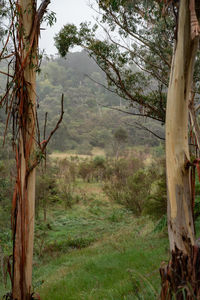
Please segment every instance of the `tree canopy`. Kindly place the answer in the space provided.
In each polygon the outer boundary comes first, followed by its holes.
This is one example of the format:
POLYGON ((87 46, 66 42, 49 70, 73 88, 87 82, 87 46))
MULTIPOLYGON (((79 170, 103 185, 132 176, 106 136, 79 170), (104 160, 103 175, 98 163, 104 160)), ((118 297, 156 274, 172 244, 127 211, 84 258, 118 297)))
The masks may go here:
POLYGON ((166 92, 172 55, 175 21, 175 13, 173 14, 170 8, 170 15, 162 16, 163 6, 160 2, 154 1, 97 1, 100 9, 100 16, 97 23, 92 27, 87 23, 81 23, 79 30, 75 25, 71 24, 65 25, 55 39, 57 48, 62 56, 65 56, 70 48, 76 45, 80 45, 89 52, 90 56, 94 59, 102 70, 106 73, 107 79, 107 87, 125 99, 130 101, 130 105, 135 106, 137 110, 142 106, 144 107, 143 114, 157 119, 163 123, 165 119, 166 92), (103 29, 105 36, 105 40, 100 40, 97 33, 99 28, 103 29))
MULTIPOLYGON (((178 5, 176 1, 171 1, 171 5, 166 5, 161 1, 128 1, 130 0, 119 1, 95 0, 99 7, 99 17, 96 24, 92 27, 87 23, 81 23, 79 28, 72 24, 66 24, 55 38, 56 45, 61 55, 66 56, 70 48, 79 45, 85 49, 105 73, 107 77, 107 88, 129 101, 130 105, 138 109, 143 108, 142 113, 147 116, 158 120, 165 123, 166 93, 168 85, 171 62, 172 60, 173 48, 177 33, 177 23, 178 5), (100 39, 98 33, 99 28, 105 32, 105 40, 100 39)), ((199 83, 199 52, 198 54, 198 62, 195 67, 195 81, 199 83)))

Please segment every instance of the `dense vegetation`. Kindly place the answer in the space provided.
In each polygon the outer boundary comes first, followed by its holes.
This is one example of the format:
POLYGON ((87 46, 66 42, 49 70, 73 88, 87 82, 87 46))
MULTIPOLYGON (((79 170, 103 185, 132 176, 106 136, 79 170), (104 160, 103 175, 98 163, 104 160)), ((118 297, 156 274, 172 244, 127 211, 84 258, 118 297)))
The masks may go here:
MULTIPOLYGON (((36 215, 33 283, 35 292, 39 292, 43 299, 131 299, 157 299, 160 288, 160 282, 158 268, 161 262, 168 260, 168 246, 166 224, 166 201, 165 168, 162 157, 155 158, 155 152, 150 149, 146 151, 144 147, 132 151, 131 155, 127 156, 125 151, 118 159, 101 156, 82 156, 68 154, 66 158, 61 159, 55 154, 49 157, 46 163, 46 171, 44 163, 37 171, 36 196, 36 215)), ((4 264, 0 278, 1 297, 9 288, 9 283, 4 287, 2 282, 8 281, 7 260, 11 252, 12 245, 9 221, 10 197, 10 187, 12 183, 7 173, 9 166, 2 163, 5 169, 1 169, 1 183, 0 190, 3 197, 0 204, 1 210, 1 227, 0 235, 2 256, 4 264)), ((197 230, 199 233, 199 223, 197 215, 197 230)), ((196 212, 200 211, 197 204, 196 212)))
MULTIPOLYGON (((65 112, 64 119, 50 146, 50 152, 54 151, 37 171, 36 194, 36 216, 34 262, 34 282, 35 290, 40 292, 44 299, 59 299, 65 296, 69 299, 84 298, 91 293, 91 299, 118 297, 120 299, 135 297, 139 299, 152 299, 157 297, 159 289, 159 274, 154 272, 162 260, 167 258, 166 221, 166 195, 165 166, 163 156, 163 145, 153 134, 141 128, 138 117, 120 112, 114 109, 126 110, 130 113, 136 112, 124 100, 105 90, 98 82, 104 82, 104 76, 85 52, 70 54, 67 60, 53 57, 44 59, 37 83, 38 107, 38 116, 41 127, 41 135, 43 135, 44 117, 48 111, 47 132, 51 131, 59 116, 61 93, 65 94, 65 112), (69 283, 69 276, 61 278, 52 285, 52 280, 46 282, 44 274, 60 273, 60 264, 65 273, 70 263, 72 272, 77 268, 76 281, 69 283), (105 279, 98 266, 107 264, 108 259, 116 275, 105 279), (98 281, 101 287, 92 293, 95 283, 91 280, 94 275, 98 277, 98 281), (86 277, 89 263, 91 258, 95 266, 86 277), (119 287, 112 289, 114 280, 120 280, 119 287), (74 290, 77 279, 81 289, 74 290), (141 268, 144 259, 148 267, 141 268), (121 277, 121 263, 123 266, 123 281, 121 277), (107 239, 112 233, 112 239, 108 244, 107 239), (140 257, 141 246, 145 257, 140 257), (83 276, 89 281, 83 284, 83 276), (60 156, 55 151, 65 152, 60 156), (150 252, 153 260, 148 259, 150 252), (58 289, 63 290, 60 295, 58 289)), ((8 258, 12 250, 12 244, 10 226, 10 215, 12 192, 15 177, 13 152, 11 146, 11 129, 8 128, 7 142, 3 148, 5 116, 2 109, 0 116, 1 126, 0 169, 0 221, 1 259, 2 263, 1 282, 8 282, 8 258)), ((156 122, 143 119, 143 126, 163 137, 163 128, 156 122)), ((199 209, 198 196, 194 214, 198 223, 199 209)), ((2 295, 7 291, 1 283, 2 295)))
MULTIPOLYGON (((129 107, 129 103, 112 93, 105 90, 99 83, 104 83, 105 79, 103 74, 92 59, 84 52, 77 52, 68 55, 67 60, 59 58, 44 59, 41 69, 42 71, 38 78, 37 87, 38 85, 38 103, 39 107, 38 114, 41 125, 41 128, 44 124, 44 117, 46 112, 48 112, 48 121, 47 125, 48 131, 52 129, 59 116, 61 94, 64 93, 64 107, 65 111, 64 118, 59 130, 53 139, 50 148, 52 150, 57 150, 61 151, 72 150, 87 154, 91 151, 93 147, 105 148, 110 155, 116 145, 114 136, 116 131, 121 128, 126 132, 127 137, 126 144, 130 146, 137 145, 159 145, 159 140, 150 133, 144 130, 138 129, 140 120, 136 117, 103 107, 106 106, 123 110, 133 113, 136 109, 129 107)), ((146 127, 163 137, 163 129, 161 125, 154 121, 143 120, 146 127)))
MULTIPOLYGON (((162 226, 157 233, 154 221, 164 215, 165 202, 162 195, 156 198, 158 190, 162 194, 163 190, 159 188, 159 183, 165 184, 165 180, 155 176, 155 168, 151 152, 132 151, 131 156, 125 158, 121 157, 117 160, 101 156, 89 157, 69 156, 63 160, 50 158, 46 164, 46 172, 44 165, 38 169, 36 189, 36 217, 34 263, 34 281, 35 291, 39 291, 44 299, 73 299, 77 296, 81 299, 98 299, 102 297, 109 299, 113 297, 137 296, 139 293, 143 298, 145 293, 149 297, 143 299, 150 299, 158 294, 159 276, 155 271, 161 260, 167 257, 166 227, 162 226), (69 282, 67 274, 67 286, 63 276, 54 282, 54 278, 46 281, 46 277, 62 268, 64 273, 68 274, 68 264, 73 272, 80 272, 75 281, 69 282), (148 211, 149 194, 153 200, 157 199, 163 209, 157 214, 153 207, 148 211), (100 286, 93 294, 92 290, 95 283, 92 279, 95 273, 100 286), (145 186, 145 190, 132 194, 134 186, 138 184, 138 177, 140 181, 139 190, 145 186), (109 261, 110 268, 106 276, 102 268, 109 261), (120 281, 120 286, 112 289, 115 280, 120 281), (159 239, 162 235, 162 243, 158 248, 159 239), (141 258, 141 245, 145 252, 141 258), (77 282, 81 283, 79 289, 75 288, 77 282), (150 251, 153 256, 149 259, 150 251), (94 295, 89 298, 90 292, 94 295), (147 215, 151 215, 151 220, 147 215)), ((10 189, 5 186, 11 184, 9 176, 1 180, 1 191, 4 191, 4 197, 1 202, 1 229, 0 234, 2 257, 4 265, 0 279, 5 282, 8 278, 6 263, 12 248, 11 233, 9 227, 10 189), (3 211, 7 206, 8 210, 3 211)), ((1 283, 2 295, 6 290, 1 283)), ((5 174, 1 168, 1 176, 5 174)), ((8 171, 8 166, 3 165, 8 171)))
POLYGON ((199 172, 199 159, 200 137, 198 112, 199 108, 199 60, 200 12, 196 0, 168 1, 138 1, 94 0, 99 7, 99 17, 92 28, 88 22, 80 24, 79 28, 72 24, 65 25, 55 37, 56 47, 63 58, 68 54, 67 61, 58 57, 44 58, 40 69, 38 62, 38 39, 41 24, 45 19, 51 26, 55 19, 54 13, 48 12, 49 0, 43 0, 37 8, 37 0, 20 1, 4 1, 10 9, 6 10, 0 0, 0 15, 9 18, 11 24, 8 30, 0 20, 0 37, 3 47, 0 55, 2 75, 6 75, 7 79, 0 77, 0 84, 3 91, 0 100, 1 107, 0 116, 1 141, 4 147, 0 146, 0 262, 1 266, 0 281, 0 296, 6 299, 40 299, 38 292, 45 299, 154 299, 159 297, 163 299, 193 299, 200 294, 199 269, 200 251, 198 235, 200 222, 199 187, 195 173, 195 167, 199 172), (156 137, 164 140, 162 127, 166 123, 166 173, 162 144, 156 137), (69 48, 79 45, 85 50, 79 53, 69 53, 69 48), (158 273, 153 275, 161 260, 165 262, 160 266, 161 290, 158 273), (99 40, 97 32, 99 28, 103 29, 106 38, 99 40), (169 249, 165 236, 168 223, 169 249), (4 33, 8 35, 4 42, 4 33), (166 194, 166 176, 168 190, 166 194), (37 176, 35 170, 39 166, 37 176))
MULTIPOLYGON (((129 255, 120 262, 124 265, 124 281, 128 280, 128 284, 113 292, 107 291, 107 286, 112 286, 115 279, 111 276, 108 282, 99 273, 99 279, 105 287, 97 292, 96 298, 101 294, 110 297, 117 295, 135 295, 136 292, 132 285, 142 294, 143 285, 150 298, 157 293, 159 282, 159 274, 146 281, 135 279, 140 260, 133 264, 134 270, 128 271, 130 257, 138 256, 137 251, 132 248, 137 239, 138 246, 141 242, 146 248, 154 239, 155 246, 158 242, 157 235, 154 231, 156 222, 165 215, 166 193, 164 167, 160 162, 162 157, 155 161, 159 168, 155 165, 154 158, 163 156, 163 147, 160 141, 149 132, 140 128, 140 121, 137 117, 117 111, 119 109, 134 113, 135 109, 130 107, 121 98, 107 91, 99 84, 105 81, 103 74, 85 52, 70 54, 67 60, 53 57, 44 59, 37 82, 38 109, 38 117, 41 130, 40 135, 45 138, 43 127, 45 122, 45 113, 48 112, 46 135, 51 131, 59 117, 61 93, 65 95, 65 112, 64 119, 57 133, 51 143, 49 152, 53 152, 37 171, 36 190, 36 216, 34 262, 34 282, 35 290, 40 292, 44 298, 50 299, 49 286, 45 287, 43 274, 50 274, 56 270, 57 261, 56 256, 60 256, 59 264, 64 262, 67 256, 72 262, 77 256, 76 252, 81 250, 80 254, 81 268, 88 264, 89 255, 94 255, 94 260, 97 264, 93 271, 98 273, 98 264, 103 264, 102 259, 112 260, 115 265, 121 251, 129 255), (134 226, 136 232, 142 231, 141 236, 135 236, 128 242, 128 235, 134 226), (106 242, 111 233, 113 237, 113 245, 106 242), (56 151, 62 151, 61 156, 67 158, 59 160, 56 151), (155 210, 156 203, 160 203, 162 209, 155 210), (106 256, 99 257, 101 251, 105 252, 106 256), (144 242, 150 233, 152 239, 144 242), (113 252, 113 247, 119 250, 113 252)), ((9 124, 6 142, 3 147, 6 116, 1 109, 0 114, 1 133, 0 160, 0 250, 1 254, 0 297, 9 289, 9 272, 10 256, 12 252, 12 240, 10 226, 10 217, 12 192, 15 181, 15 163, 12 145, 11 124, 9 124), (7 283, 6 287, 2 286, 7 283)), ((146 278, 145 273, 153 272, 160 262, 161 258, 166 257, 166 238, 164 233, 162 247, 155 251, 155 255, 159 257, 155 264, 149 261, 150 267, 144 270, 139 276, 146 278)), ((142 119, 146 127, 161 136, 163 135, 163 128, 155 122, 142 119)), ((63 294, 59 295, 55 286, 55 293, 51 295, 54 299, 63 298, 63 294)), ((76 297, 74 287, 70 295, 64 292, 67 298, 76 297)), ((6 82, 0 77, 2 88, 6 82)), ((77 297, 82 293, 81 288, 77 293, 77 297)), ((161 227, 161 232, 165 227, 165 223, 161 227)), ((148 250, 145 256, 148 262, 148 250)), ((91 287, 87 285, 87 294, 91 287)), ((119 270, 117 276, 121 275, 119 270)))
MULTIPOLYGON (((73 299, 77 297, 81 299, 112 299, 113 297, 131 299, 155 299, 159 293, 159 274, 155 271, 163 260, 168 259, 168 249, 166 235, 166 180, 163 145, 153 134, 141 128, 139 119, 135 116, 116 111, 118 109, 134 113, 135 109, 125 105, 124 100, 106 91, 97 83, 105 80, 103 75, 85 52, 70 54, 67 60, 59 58, 44 59, 37 83, 38 107, 38 116, 41 128, 44 124, 44 116, 48 111, 47 131, 51 131, 59 115, 61 93, 65 94, 65 114, 63 122, 52 141, 49 152, 53 152, 37 171, 36 192, 36 214, 34 264, 34 283, 35 291, 39 291, 43 299, 73 299), (111 272, 106 279, 102 267, 109 262, 111 272), (62 269, 63 275, 56 280, 53 274, 59 274, 62 269), (76 279, 68 280, 73 272, 76 279), (47 273, 51 279, 46 280, 47 273), (142 248, 144 255, 140 257, 142 248), (108 242, 110 234, 112 239, 108 242), (74 288, 78 284, 80 288, 74 288)), ((3 148, 5 116, 2 109, 0 114, 1 128, 0 165, 0 221, 1 259, 2 271, 0 276, 2 296, 9 287, 2 287, 8 280, 9 257, 12 251, 12 244, 10 226, 10 214, 13 184, 15 180, 14 159, 11 143, 10 127, 8 130, 7 142, 3 148)), ((143 126, 163 137, 163 129, 159 123, 143 119, 143 126)), ((199 194, 197 189, 195 212, 197 231, 199 224, 199 194)))

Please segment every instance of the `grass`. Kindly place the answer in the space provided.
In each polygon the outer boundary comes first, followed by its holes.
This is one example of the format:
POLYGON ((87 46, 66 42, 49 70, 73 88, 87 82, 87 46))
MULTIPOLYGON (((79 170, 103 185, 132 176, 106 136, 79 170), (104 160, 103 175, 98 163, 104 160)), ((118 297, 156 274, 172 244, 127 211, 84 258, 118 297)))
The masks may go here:
POLYGON ((60 159, 60 160, 64 159, 77 158, 81 160, 87 159, 91 159, 91 157, 100 156, 105 156, 105 151, 103 149, 96 147, 94 147, 91 152, 91 155, 83 154, 77 154, 77 153, 72 151, 64 152, 54 152, 49 155, 51 159, 60 159))
MULTIPOLYGON (((90 299, 111 299, 118 300, 141 299, 150 300, 157 299, 160 287, 159 268, 161 261, 167 260, 168 254, 168 244, 166 236, 153 232, 154 226, 153 222, 146 217, 136 218, 129 211, 118 205, 109 202, 101 191, 101 186, 97 184, 88 183, 83 185, 85 195, 78 204, 74 205, 72 209, 64 210, 62 206, 50 207, 48 213, 48 221, 44 224, 41 219, 36 222, 35 249, 33 275, 33 281, 34 291, 40 294, 41 300, 90 299)), ((0 283, 0 297, 5 291, 0 283)))
POLYGON ((127 299, 131 296, 140 297, 145 296, 145 299, 153 299, 152 294, 156 297, 158 289, 156 280, 152 275, 149 280, 145 278, 147 277, 151 275, 152 269, 157 269, 157 265, 154 260, 155 258, 154 254, 156 254, 156 260, 160 253, 156 251, 152 256, 152 252, 141 249, 142 253, 137 249, 128 248, 121 250, 104 247, 100 247, 100 249, 89 249, 79 252, 77 256, 71 255, 63 263, 70 263, 70 258, 76 259, 71 267, 65 267, 55 273, 55 277, 47 281, 40 290, 41 299, 127 299), (60 280, 55 280, 57 277, 59 273, 60 280), (137 295, 135 287, 137 283, 137 295), (140 274, 146 274, 146 277, 142 275, 140 274), (150 285, 150 281, 154 281, 150 285))

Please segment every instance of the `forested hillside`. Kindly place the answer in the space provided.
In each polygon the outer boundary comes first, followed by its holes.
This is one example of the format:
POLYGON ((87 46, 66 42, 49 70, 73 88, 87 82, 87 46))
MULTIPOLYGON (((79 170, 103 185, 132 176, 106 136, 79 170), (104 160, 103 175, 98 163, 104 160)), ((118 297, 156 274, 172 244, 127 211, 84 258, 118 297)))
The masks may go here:
POLYGON ((96 14, 91 22, 83 8, 84 0, 75 1, 25 0, 0 0, 0 204, 0 298, 10 300, 62 300, 138 299, 187 300, 200 299, 200 119, 199 115, 200 105, 200 9, 198 0, 163 1, 153 0, 90 0, 90 6, 96 14), (53 2, 62 10, 64 19, 58 14, 59 30, 48 40, 49 46, 53 40, 58 53, 48 57, 40 54, 42 30, 55 25, 57 14, 51 10, 53 2), (76 17, 78 10, 81 14, 78 24, 76 17), (69 52, 73 49, 82 49, 82 52, 69 52), (70 10, 76 1, 74 13, 70 10), (67 16, 68 10, 73 18, 67 16))
MULTIPOLYGON (((157 145, 161 142, 150 133, 144 130, 139 129, 135 122, 140 122, 138 118, 106 107, 115 108, 131 112, 140 112, 135 108, 130 108, 130 103, 122 99, 117 95, 106 90, 101 84, 105 84, 105 77, 94 61, 84 52, 69 53, 66 60, 58 57, 44 58, 42 64, 40 73, 37 78, 38 114, 41 126, 41 132, 44 125, 45 113, 48 112, 47 130, 50 131, 55 125, 60 113, 60 101, 62 93, 64 94, 64 116, 62 124, 53 139, 50 146, 50 150, 56 150, 63 151, 74 150, 79 153, 88 154, 93 147, 97 147, 104 148, 108 153, 112 153, 115 132, 122 128, 127 137, 126 142, 126 146, 141 145, 157 145)), ((142 119, 143 124, 154 132, 163 137, 163 127, 155 121, 151 121, 142 119)))
MULTIPOLYGON (((116 281, 120 281, 120 288, 115 288, 112 293, 116 299, 120 297, 123 289, 123 295, 134 296, 138 293, 132 285, 134 281, 127 270, 129 268, 137 269, 145 261, 148 266, 141 273, 154 272, 161 260, 166 258, 166 200, 165 171, 162 158, 157 158, 152 148, 162 153, 161 141, 152 135, 151 131, 163 138, 164 134, 162 125, 154 121, 117 111, 123 110, 133 113, 141 113, 138 109, 116 95, 108 91, 101 85, 105 83, 105 77, 92 59, 85 52, 69 53, 67 60, 58 57, 44 58, 37 76, 37 114, 40 125, 40 134, 41 142, 52 131, 60 117, 61 97, 64 93, 64 118, 52 140, 48 151, 53 153, 37 168, 35 210, 36 217, 33 262, 33 292, 41 294, 42 299, 87 299, 87 295, 96 283, 96 276, 103 264, 109 264, 116 276, 105 282, 105 297, 110 293, 107 289, 107 285, 112 287, 116 281), (76 291, 73 287, 75 281, 66 289, 66 284, 61 288, 57 287, 61 280, 56 271, 69 259, 74 273, 73 256, 80 256, 81 265, 76 268, 80 274, 90 260, 94 260, 94 276, 93 271, 86 276, 89 283, 76 291), (57 150, 68 155, 66 159, 55 159, 57 150), (152 251, 152 246, 161 242, 158 234, 162 234, 162 245, 152 251), (139 256, 142 248, 145 256, 134 261, 133 256, 139 256), (53 272, 57 276, 56 280, 46 280, 53 272), (123 267, 124 282, 121 282, 121 263, 123 267), (92 150, 103 150, 101 156, 92 150), (140 129, 141 124, 150 131, 140 129), (46 111, 48 115, 46 127, 45 120, 46 111), (130 234, 134 230, 142 234, 130 234), (56 267, 57 256, 61 259, 56 267), (92 154, 97 156, 79 155, 77 154, 92 154), (106 244, 112 234, 112 241, 106 244), (154 222, 160 219, 157 227, 154 222), (126 154, 130 148, 131 155, 126 154), (90 254, 87 261, 87 250, 90 254), (158 233, 153 231, 158 227, 158 233), (124 253, 122 258, 120 252, 124 253)), ((0 298, 9 293, 11 286, 8 278, 9 272, 6 267, 12 252, 12 236, 10 222, 10 214, 13 196, 12 192, 16 181, 15 154, 12 148, 12 121, 7 124, 5 111, 3 108, 0 113, 0 257, 3 265, 0 275, 0 298), (7 141, 3 147, 5 135, 7 141)), ((157 274, 151 278, 154 287, 150 288, 148 283, 144 286, 138 282, 138 291, 152 299, 158 294, 156 290, 159 286, 159 278, 157 274)), ((104 287, 101 283, 101 287, 97 289, 93 299, 100 297, 104 287)), ((0 79, 2 89, 8 83, 2 75, 0 79)), ((1 69, 7 72, 7 66, 4 62, 1 69)), ((98 278, 100 282, 104 281, 100 271, 98 278)), ((81 281, 85 274, 79 277, 81 281)))

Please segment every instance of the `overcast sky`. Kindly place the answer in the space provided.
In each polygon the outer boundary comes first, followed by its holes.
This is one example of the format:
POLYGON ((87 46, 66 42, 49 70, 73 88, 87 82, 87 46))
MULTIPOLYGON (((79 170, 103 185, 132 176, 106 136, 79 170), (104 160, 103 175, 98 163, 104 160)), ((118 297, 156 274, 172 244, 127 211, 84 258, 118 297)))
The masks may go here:
MULTIPOLYGON (((58 33, 62 26, 68 23, 73 23, 77 25, 83 21, 93 21, 93 17, 95 13, 89 6, 89 2, 91 3, 95 1, 93 0, 51 0, 51 4, 49 6, 49 10, 54 11, 56 14, 57 21, 55 25, 52 27, 47 27, 46 30, 41 30, 40 49, 45 49, 45 50, 48 55, 57 53, 57 50, 54 45, 54 41, 53 37, 54 37, 56 33, 58 33)), ((40 0, 39 3, 37 4, 40 4, 40 0)), ((43 25, 42 28, 44 27, 43 25)))

